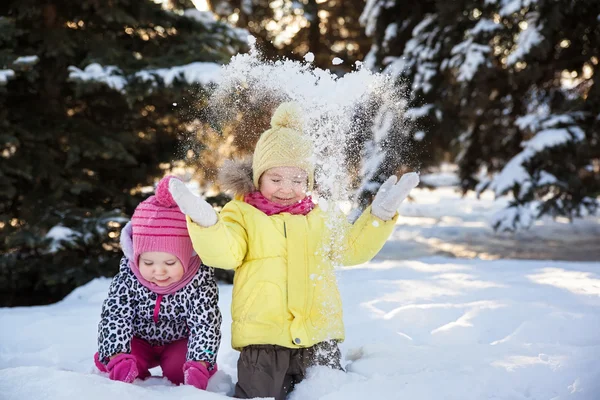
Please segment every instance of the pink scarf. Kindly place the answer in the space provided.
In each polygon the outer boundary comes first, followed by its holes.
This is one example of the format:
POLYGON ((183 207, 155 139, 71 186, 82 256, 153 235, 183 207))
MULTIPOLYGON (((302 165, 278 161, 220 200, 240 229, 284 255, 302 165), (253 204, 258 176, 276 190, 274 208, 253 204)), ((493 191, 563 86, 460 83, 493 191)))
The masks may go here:
POLYGON ((164 287, 159 286, 143 278, 139 270, 139 266, 132 260, 129 261, 130 268, 140 283, 151 291, 161 295, 168 294, 173 294, 188 284, 195 276, 201 265, 201 259, 196 255, 191 258, 189 262, 188 267, 181 280, 164 287))
POLYGON ((271 201, 264 197, 258 190, 245 195, 244 200, 246 203, 251 205, 263 212, 268 216, 269 216, 281 213, 288 213, 296 215, 307 215, 314 207, 311 196, 307 196, 300 201, 291 205, 281 205, 271 201))

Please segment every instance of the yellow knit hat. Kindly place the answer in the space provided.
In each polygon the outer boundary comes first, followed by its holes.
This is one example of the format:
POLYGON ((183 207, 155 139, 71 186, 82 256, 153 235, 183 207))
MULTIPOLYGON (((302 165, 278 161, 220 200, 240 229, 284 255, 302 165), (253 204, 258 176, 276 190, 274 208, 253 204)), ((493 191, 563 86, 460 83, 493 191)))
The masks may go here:
POLYGON ((277 167, 296 167, 308 172, 308 191, 312 190, 314 181, 314 166, 312 162, 313 148, 309 138, 302 133, 302 127, 301 112, 298 104, 291 102, 285 102, 280 105, 273 114, 271 121, 271 129, 264 131, 256 145, 253 157, 253 183, 259 189, 259 179, 266 170, 277 167))

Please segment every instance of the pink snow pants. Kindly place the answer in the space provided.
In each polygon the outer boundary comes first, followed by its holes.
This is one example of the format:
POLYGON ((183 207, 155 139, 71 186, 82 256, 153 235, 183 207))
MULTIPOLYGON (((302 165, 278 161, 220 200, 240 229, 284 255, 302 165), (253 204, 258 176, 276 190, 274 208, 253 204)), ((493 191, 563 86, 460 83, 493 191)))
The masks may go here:
MULTIPOLYGON (((138 379, 146 379, 151 375, 148 369, 160 366, 163 372, 163 376, 170 380, 173 384, 180 384, 184 383, 183 365, 186 361, 188 339, 183 339, 161 346, 152 346, 146 341, 133 336, 131 343, 131 355, 135 357, 139 373, 138 379)), ((106 366, 99 362, 98 352, 94 358, 97 368, 103 372, 107 372, 106 366)))

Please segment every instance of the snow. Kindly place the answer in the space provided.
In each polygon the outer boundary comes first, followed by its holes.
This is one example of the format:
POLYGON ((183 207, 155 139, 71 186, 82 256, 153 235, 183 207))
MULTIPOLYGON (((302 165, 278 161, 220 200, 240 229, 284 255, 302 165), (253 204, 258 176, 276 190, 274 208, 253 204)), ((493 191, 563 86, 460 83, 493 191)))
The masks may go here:
POLYGON ((398 25, 396 22, 389 24, 386 28, 384 35, 383 42, 382 40, 382 45, 385 49, 389 49, 389 42, 397 37, 398 25))
POLYGON ((210 26, 216 23, 217 19, 216 15, 210 11, 203 11, 196 9, 186 9, 183 14, 187 17, 194 20, 206 25, 210 26))
POLYGON ((425 93, 428 93, 432 88, 430 81, 438 72, 436 63, 429 62, 425 62, 417 65, 417 71, 414 77, 413 89, 417 90, 421 90, 425 93))
MULTIPOLYGON (((347 373, 315 367, 290 396, 290 400, 408 399, 413 400, 596 400, 600 387, 600 337, 600 287, 599 262, 582 262, 547 260, 565 254, 588 256, 600 232, 600 218, 589 218, 572 225, 543 220, 523 235, 493 236, 485 221, 499 206, 487 192, 479 202, 472 195, 462 198, 452 187, 441 187, 435 190, 416 189, 411 193, 416 202, 403 202, 400 219, 392 236, 378 257, 369 263, 339 270, 338 279, 344 305, 346 340, 341 346, 347 373), (492 259, 498 250, 503 257, 519 249, 524 255, 540 257, 530 260, 492 259)), ((112 381, 94 369, 92 357, 96 349, 96 332, 101 306, 110 282, 109 278, 99 278, 75 290, 61 302, 48 306, 0 308, 0 397, 4 400, 59 400, 80 399, 83 392, 87 399, 125 398, 133 400, 204 399, 227 399, 235 382, 238 353, 230 348, 230 303, 232 286, 220 284, 220 306, 223 313, 223 340, 218 359, 220 371, 211 381, 207 393, 188 386, 177 387, 158 377, 127 384, 112 381)), ((600 257, 597 247, 592 257, 600 257)), ((152 374, 160 375, 158 367, 152 374)))
POLYGON ((537 24, 536 19, 530 19, 526 29, 520 32, 516 44, 515 49, 507 56, 507 64, 512 65, 521 60, 529 53, 531 49, 544 41, 544 36, 540 33, 542 26, 537 24))
POLYGON ((426 28, 431 24, 435 22, 436 18, 435 14, 431 14, 426 16, 423 20, 416 25, 412 32, 413 37, 419 36, 420 35, 424 33, 426 33, 426 28))
POLYGON ((543 128, 552 128, 561 125, 574 125, 576 122, 573 114, 554 114, 548 115, 546 108, 541 109, 539 108, 532 110, 533 112, 517 118, 515 122, 516 126, 523 131, 535 132, 543 128))
POLYGON ((74 66, 68 66, 69 74, 69 80, 76 81, 93 81, 103 83, 109 87, 120 92, 123 92, 128 80, 121 75, 122 74, 121 70, 115 66, 108 66, 104 67, 97 63, 92 63, 82 70, 74 66))
POLYGON ((502 2, 502 7, 499 13, 499 15, 503 16, 507 16, 511 14, 515 13, 519 11, 521 7, 521 1, 519 0, 511 0, 507 1, 505 0, 503 1, 502 2))
POLYGON ((253 7, 252 0, 242 0, 241 5, 242 11, 246 14, 251 14, 253 10, 253 7))
POLYGON ((73 81, 93 81, 105 84, 111 88, 124 93, 128 82, 132 79, 137 79, 157 85, 159 82, 167 86, 172 85, 177 79, 182 79, 188 84, 198 83, 204 85, 212 84, 218 82, 220 78, 221 69, 221 65, 210 62, 195 62, 190 64, 166 68, 142 70, 130 76, 123 76, 121 70, 115 66, 102 66, 96 63, 90 64, 82 70, 74 66, 69 66, 69 79, 73 81))
POLYGON ((36 64, 39 60, 39 57, 36 55, 32 55, 30 56, 22 56, 17 58, 14 62, 14 64, 19 65, 32 65, 36 64))
POLYGON ((493 190, 499 195, 501 195, 512 188, 514 184, 522 184, 531 179, 529 174, 523 165, 536 154, 530 149, 526 149, 516 155, 507 163, 499 174, 495 176, 489 188, 493 190))
POLYGON ((537 183, 539 185, 549 185, 554 184, 558 182, 558 179, 553 175, 547 172, 542 170, 540 173, 540 177, 537 183))
POLYGON ((458 67, 457 80, 463 82, 471 81, 477 72, 481 65, 489 65, 489 61, 486 55, 491 52, 491 48, 487 45, 473 43, 473 40, 470 38, 453 47, 451 51, 452 57, 449 61, 448 65, 455 68, 458 67))
POLYGON ((321 197, 317 199, 317 202, 319 206, 323 211, 328 212, 329 208, 329 203, 326 198, 321 197))
POLYGON ((567 143, 572 140, 572 136, 567 129, 559 128, 557 129, 548 129, 540 131, 530 140, 526 141, 523 141, 521 145, 526 148, 534 150, 536 152, 542 151, 546 148, 552 147, 567 143))
POLYGON ((377 20, 379 16, 381 11, 381 7, 384 5, 384 1, 378 0, 367 0, 366 4, 359 18, 359 22, 361 26, 365 27, 365 33, 367 37, 372 37, 376 30, 377 20))
MULTIPOLYGON (((412 38, 406 42, 402 56, 395 59, 388 58, 389 65, 387 65, 384 72, 391 76, 396 77, 414 72, 412 87, 413 91, 422 91, 427 94, 432 88, 430 81, 438 72, 438 64, 437 59, 441 46, 441 42, 439 38, 439 28, 435 26, 436 15, 427 15, 423 19, 412 31, 412 38)), ((367 65, 372 69, 372 63, 375 59, 371 59, 367 65)), ((370 48, 372 52, 375 47, 370 48)), ((369 53, 365 59, 366 63, 369 53)))
POLYGON ((428 186, 436 187, 445 186, 458 186, 459 182, 457 175, 453 172, 440 172, 433 174, 425 174, 420 176, 420 181, 424 184, 428 186))
POLYGON ((9 79, 14 78, 15 74, 13 70, 9 69, 0 69, 0 86, 2 86, 6 85, 9 79))
MULTIPOLYGON (((213 12, 209 11, 202 11, 197 9, 191 8, 193 9, 186 9, 183 14, 187 17, 197 21, 208 27, 208 29, 214 29, 214 25, 224 25, 223 22, 219 21, 217 17, 213 12)), ((234 38, 243 42, 247 41, 249 36, 250 36, 249 32, 245 29, 229 26, 227 26, 227 31, 233 34, 234 38)))
POLYGON ((168 68, 139 71, 134 76, 148 82, 153 82, 155 86, 158 83, 157 78, 166 85, 170 87, 176 79, 182 78, 186 83, 191 84, 197 83, 202 85, 206 85, 218 82, 220 78, 221 69, 221 65, 210 62, 195 62, 190 64, 168 68))
POLYGON ((418 141, 422 141, 425 137, 426 135, 424 131, 420 130, 418 131, 416 131, 413 136, 414 140, 418 141))
POLYGON ((332 60, 332 64, 335 65, 339 65, 343 63, 343 60, 341 58, 337 57, 336 57, 332 60))
POLYGON ((434 105, 432 104, 425 104, 425 105, 418 107, 408 108, 405 112, 405 116, 410 119, 414 120, 427 116, 434 107, 434 105))
POLYGON ((313 62, 315 57, 313 53, 311 52, 305 53, 304 60, 310 63, 312 63, 313 62))
POLYGON ((389 130, 392 123, 393 114, 388 113, 377 115, 375 123, 373 127, 374 134, 372 140, 369 140, 365 143, 363 153, 364 162, 363 162, 360 170, 360 174, 362 178, 362 184, 358 192, 365 190, 373 192, 377 189, 380 183, 373 184, 372 179, 377 171, 379 166, 383 161, 385 157, 385 154, 382 150, 381 142, 385 137, 389 130))
MULTIPOLYGON (((411 39, 407 41, 403 53, 401 57, 394 57, 388 56, 384 58, 384 65, 387 65, 384 72, 394 77, 398 77, 410 72, 416 63, 427 63, 436 56, 436 49, 429 48, 424 42, 432 41, 426 31, 422 37, 418 36, 425 27, 435 20, 428 16, 420 23, 413 30, 411 39)), ((375 55, 379 49, 374 45, 371 48, 372 56, 368 64, 367 61, 371 53, 367 54, 365 61, 370 69, 374 69, 375 55)), ((419 78, 419 82, 413 82, 413 89, 417 90, 423 80, 423 76, 415 76, 415 81, 419 78)), ((429 63, 434 72, 435 75, 435 64, 429 63)), ((425 72, 426 68, 421 70, 425 72)), ((431 76, 429 73, 425 76, 431 76)))
POLYGON ((81 234, 67 227, 60 225, 56 225, 49 230, 45 238, 52 241, 49 247, 49 252, 52 253, 56 252, 62 248, 62 243, 65 242, 72 241, 73 239, 81 236, 81 234))
MULTIPOLYGON (((529 229, 536 218, 535 210, 528 206, 515 205, 499 211, 492 217, 491 224, 498 232, 511 232, 520 230, 529 229)), ((530 185, 529 182, 525 182, 524 187, 530 185)))
MULTIPOLYGON (((513 187, 514 184, 527 185, 533 182, 533 178, 529 174, 523 166, 528 161, 538 153, 546 149, 564 144, 571 141, 580 141, 585 138, 585 134, 580 127, 575 125, 567 128, 553 128, 543 129, 537 132, 530 140, 524 141, 521 144, 525 149, 513 157, 493 180, 490 187, 498 195, 502 195, 513 187)), ((573 120, 561 115, 548 118, 546 121, 541 122, 533 116, 520 117, 516 122, 519 127, 535 128, 539 126, 553 126, 557 124, 573 120)), ((544 181, 543 184, 548 184, 550 181, 544 181)), ((540 185, 539 181, 536 185, 540 185)))
POLYGON ((478 22, 473 28, 469 30, 469 33, 474 36, 482 32, 492 32, 496 30, 500 29, 503 27, 498 23, 497 23, 492 20, 484 18, 483 18, 478 21, 478 22))
POLYGON ((369 51, 364 58, 363 63, 366 67, 366 68, 370 70, 374 70, 375 68, 376 58, 379 47, 375 44, 373 44, 370 49, 369 51))
MULTIPOLYGON (((384 72, 390 74, 391 76, 398 77, 404 74, 408 69, 408 63, 406 57, 398 57, 386 56, 383 61, 383 65, 386 65, 384 72)), ((366 64, 371 66, 368 67, 372 70, 374 64, 366 64)), ((370 62, 374 63, 374 57, 370 62)))
POLYGON ((572 116, 567 114, 555 114, 550 116, 541 123, 542 128, 546 128, 553 127, 560 124, 566 124, 571 125, 575 123, 575 122, 572 116))
POLYGON ((534 114, 529 114, 519 117, 515 121, 515 125, 523 131, 529 131, 534 132, 538 130, 540 125, 540 119, 546 118, 546 116, 542 116, 534 114))
POLYGON ((499 16, 508 16, 515 13, 519 12, 522 8, 526 8, 534 4, 539 0, 500 0, 501 8, 499 12, 499 16))

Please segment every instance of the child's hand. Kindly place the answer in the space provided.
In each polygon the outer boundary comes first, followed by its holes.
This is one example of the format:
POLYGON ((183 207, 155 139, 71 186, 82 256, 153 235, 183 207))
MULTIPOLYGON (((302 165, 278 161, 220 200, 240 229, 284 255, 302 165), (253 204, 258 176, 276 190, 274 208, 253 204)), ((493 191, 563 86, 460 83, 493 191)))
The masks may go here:
POLYGON ((194 361, 190 360, 185 363, 183 367, 184 377, 184 383, 195 387, 202 390, 206 390, 208 383, 209 378, 216 372, 216 364, 214 370, 209 373, 206 363, 201 361, 194 361))
POLYGON ((419 184, 419 176, 414 171, 403 175, 400 180, 396 183, 397 179, 395 175, 390 176, 383 184, 380 188, 373 201, 371 210, 371 214, 385 221, 391 220, 396 213, 398 208, 402 202, 408 195, 411 190, 419 184))
POLYGON ((204 200, 192 194, 182 181, 175 179, 171 179, 169 182, 169 190, 173 198, 183 213, 187 215, 196 223, 204 227, 209 227, 216 224, 217 220, 217 215, 213 208, 204 200))
POLYGON ((110 360, 106 367, 110 379, 129 383, 133 382, 138 377, 139 373, 135 357, 129 354, 121 353, 110 358, 110 360))

